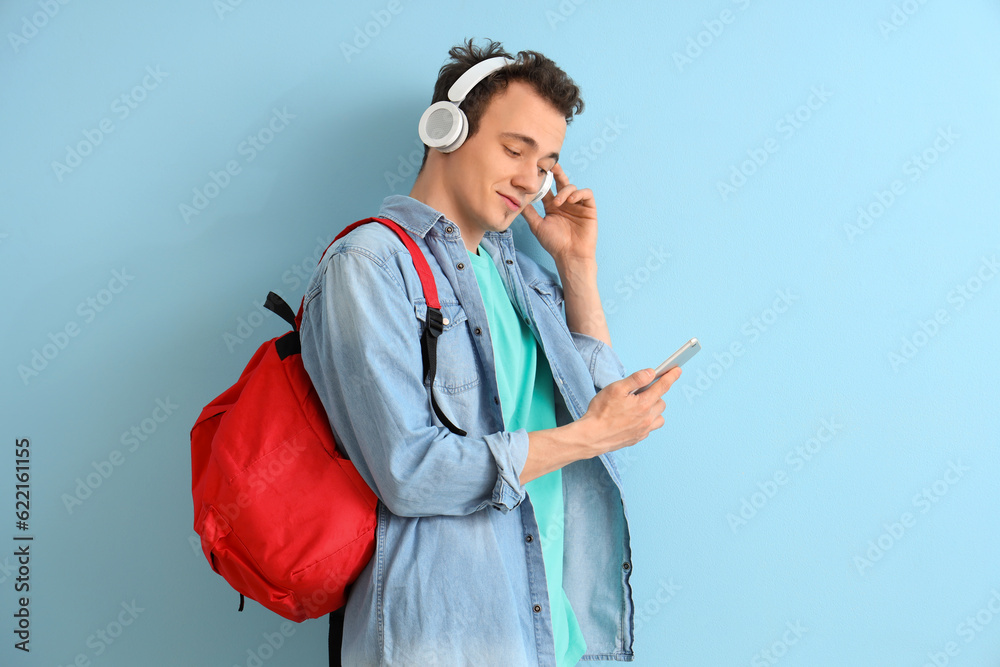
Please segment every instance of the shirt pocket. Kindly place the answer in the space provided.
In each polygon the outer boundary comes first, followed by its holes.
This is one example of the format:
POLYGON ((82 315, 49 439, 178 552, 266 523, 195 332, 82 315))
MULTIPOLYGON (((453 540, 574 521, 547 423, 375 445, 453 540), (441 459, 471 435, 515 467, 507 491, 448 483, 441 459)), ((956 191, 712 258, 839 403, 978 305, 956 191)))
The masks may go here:
POLYGON ((547 280, 539 279, 535 279, 529 285, 541 298, 549 303, 557 309, 561 307, 564 300, 563 290, 560 285, 547 280))
POLYGON ((549 281, 540 279, 535 279, 529 285, 532 293, 546 306, 549 311, 559 323, 563 329, 568 330, 562 311, 564 300, 563 290, 559 285, 549 281))
MULTIPOLYGON (((435 389, 451 394, 463 392, 478 386, 480 382, 475 344, 468 326, 465 311, 457 301, 441 301, 441 313, 446 322, 437 340, 436 369, 434 384, 435 389)), ((422 337, 426 324, 427 303, 421 298, 414 303, 415 314, 418 321, 418 335, 422 337)))

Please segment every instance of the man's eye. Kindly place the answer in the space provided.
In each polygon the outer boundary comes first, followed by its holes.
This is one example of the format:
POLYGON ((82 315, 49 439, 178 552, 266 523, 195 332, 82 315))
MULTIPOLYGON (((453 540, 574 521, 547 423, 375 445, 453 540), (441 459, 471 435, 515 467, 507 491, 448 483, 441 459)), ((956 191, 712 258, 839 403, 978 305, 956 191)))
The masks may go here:
POLYGON ((518 156, 521 154, 510 149, 505 147, 507 151, 508 152, 513 156, 518 156))

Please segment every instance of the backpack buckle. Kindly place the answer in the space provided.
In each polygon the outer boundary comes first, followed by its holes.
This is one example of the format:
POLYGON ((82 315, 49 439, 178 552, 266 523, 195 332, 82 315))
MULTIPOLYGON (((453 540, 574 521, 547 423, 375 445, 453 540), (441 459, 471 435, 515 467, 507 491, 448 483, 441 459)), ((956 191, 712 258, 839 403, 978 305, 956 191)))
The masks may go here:
POLYGON ((436 338, 443 332, 444 325, 448 324, 448 320, 442 316, 440 309, 428 306, 426 314, 427 329, 431 336, 431 337, 436 338))

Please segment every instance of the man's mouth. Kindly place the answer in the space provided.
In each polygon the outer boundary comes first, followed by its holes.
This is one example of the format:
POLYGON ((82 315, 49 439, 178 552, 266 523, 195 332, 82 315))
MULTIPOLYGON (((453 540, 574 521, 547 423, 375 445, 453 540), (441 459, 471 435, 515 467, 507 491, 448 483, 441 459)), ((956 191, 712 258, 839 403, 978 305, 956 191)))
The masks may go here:
POLYGON ((520 204, 513 199, 501 193, 498 193, 501 197, 506 203, 510 211, 516 211, 520 210, 520 204))

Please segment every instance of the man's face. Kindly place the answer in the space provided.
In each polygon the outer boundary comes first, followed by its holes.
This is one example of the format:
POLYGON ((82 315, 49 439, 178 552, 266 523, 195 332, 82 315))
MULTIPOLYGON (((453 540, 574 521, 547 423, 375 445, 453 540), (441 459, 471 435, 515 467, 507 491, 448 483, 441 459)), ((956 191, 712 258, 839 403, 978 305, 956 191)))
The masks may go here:
POLYGON ((562 114, 527 83, 512 80, 505 89, 494 96, 481 118, 476 134, 466 140, 460 148, 446 156, 446 187, 455 208, 456 222, 483 231, 505 231, 542 185, 545 170, 551 169, 555 164, 566 133, 567 124, 562 114))

